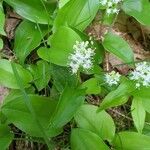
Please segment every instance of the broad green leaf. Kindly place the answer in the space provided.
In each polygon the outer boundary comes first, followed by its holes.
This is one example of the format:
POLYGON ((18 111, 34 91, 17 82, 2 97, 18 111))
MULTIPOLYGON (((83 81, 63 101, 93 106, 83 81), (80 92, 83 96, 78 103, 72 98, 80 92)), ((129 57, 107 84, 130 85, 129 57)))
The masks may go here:
POLYGON ((139 134, 141 133, 131 132, 121 132, 118 134, 116 134, 116 136, 113 142, 113 146, 115 149, 116 150, 149 150, 150 148, 150 137, 145 135, 139 134))
POLYGON ((52 70, 53 85, 54 85, 57 90, 58 90, 61 94, 64 89, 65 89, 66 85, 70 86, 71 87, 77 87, 78 83, 78 79, 77 79, 76 75, 71 74, 71 70, 65 67, 61 67, 56 65, 53 65, 52 70))
POLYGON ((82 104, 83 104, 85 97, 85 91, 81 89, 76 89, 69 86, 66 86, 66 87, 63 92, 62 95, 61 95, 58 103, 54 113, 50 121, 50 128, 60 128, 62 127, 72 119, 74 115, 82 104))
MULTIPOLYGON (((0 59, 0 84, 6 87, 14 89, 19 89, 19 87, 17 83, 17 80, 12 69, 11 64, 12 63, 14 62, 11 62, 5 59, 0 59)), ((28 70, 24 69, 21 65, 14 63, 14 65, 15 65, 21 79, 23 83, 22 83, 24 87, 28 87, 31 85, 29 84, 32 80, 32 76, 28 70)))
POLYGON ((100 137, 94 133, 90 131, 78 128, 76 129, 72 129, 71 136, 71 149, 74 150, 109 150, 108 146, 104 143, 100 137))
POLYGON ((0 37, 0 51, 3 47, 3 41, 0 37))
POLYGON ((9 146, 11 143, 13 139, 13 135, 10 130, 8 126, 6 125, 4 125, 0 124, 0 149, 2 150, 6 150, 9 146))
POLYGON ((134 17, 134 18, 142 24, 144 25, 148 25, 149 27, 150 23, 150 15, 149 11, 150 9, 150 5, 149 0, 124 0, 123 3, 122 8, 126 14, 127 14, 134 17))
POLYGON ((69 2, 71 0, 60 0, 59 3, 59 8, 62 8, 65 4, 69 2))
POLYGON ((133 96, 141 100, 143 104, 145 110, 150 113, 150 88, 148 87, 141 87, 141 88, 136 90, 133 94, 133 96))
MULTIPOLYGON (((31 113, 26 105, 24 98, 21 93, 16 95, 6 97, 5 101, 6 101, 2 106, 2 108, 1 109, 3 114, 7 117, 9 122, 12 123, 21 130, 32 136, 38 137, 42 137, 43 135, 43 134, 40 129, 36 122, 31 113)), ((28 95, 31 101, 32 106, 35 112, 37 118, 41 125, 42 126, 49 137, 55 136, 60 133, 60 130, 57 129, 49 130, 48 129, 49 120, 53 113, 56 107, 57 103, 56 101, 53 101, 48 98, 36 95, 28 94, 30 95, 28 95)))
POLYGON ((99 8, 99 0, 70 0, 66 5, 59 10, 54 23, 54 30, 59 29, 60 26, 64 25, 68 25, 76 28, 82 31, 89 25, 94 18, 99 8))
POLYGON ((108 108, 118 106, 123 104, 127 102, 129 97, 131 94, 131 92, 135 90, 134 85, 130 80, 126 80, 124 81, 119 85, 117 89, 109 93, 104 99, 100 105, 99 111, 100 110, 106 109, 108 108))
POLYGON ((133 99, 131 107, 131 113, 134 123, 135 126, 138 131, 138 132, 142 133, 143 127, 144 129, 145 117, 146 113, 145 112, 143 104, 141 99, 137 99, 139 98, 137 97, 133 99))
POLYGON ((48 2, 41 0, 3 0, 7 3, 14 8, 15 11, 24 18, 36 23, 47 24, 52 24, 52 15, 54 10, 56 6, 56 3, 54 2, 48 2))
POLYGON ((150 138, 150 125, 149 124, 145 124, 145 125, 143 129, 143 134, 149 136, 150 138))
POLYGON ((142 100, 141 98, 145 111, 147 111, 149 114, 150 112, 150 98, 143 98, 142 100))
POLYGON ((4 30, 5 21, 5 17, 3 9, 2 2, 0 2, 0 34, 2 35, 6 35, 6 34, 4 30))
POLYGON ((67 27, 60 27, 59 30, 52 35, 49 39, 49 43, 51 46, 51 48, 50 49, 46 48, 40 48, 38 51, 38 56, 45 60, 55 64, 58 65, 63 66, 67 66, 68 64, 68 58, 73 51, 73 46, 76 42, 77 41, 81 41, 81 39, 79 35, 74 31, 71 28, 67 27))
POLYGON ((150 87, 140 87, 140 89, 136 89, 133 94, 133 96, 145 99, 148 98, 146 99, 150 99, 150 87))
POLYGON ((45 61, 43 60, 39 60, 41 61, 38 61, 36 65, 30 65, 29 68, 30 71, 33 76, 33 80, 36 86, 39 91, 43 89, 48 83, 50 79, 52 73, 52 69, 50 65, 45 61))
POLYGON ((95 78, 90 78, 90 79, 86 81, 81 85, 83 88, 88 88, 86 90, 86 94, 99 94, 101 92, 101 88, 99 83, 97 79, 95 78))
POLYGON ((128 44, 124 39, 117 35, 111 32, 108 32, 104 37, 104 41, 102 43, 105 49, 111 53, 112 53, 118 57, 119 58, 126 63, 130 63, 134 61, 134 57, 133 52, 129 45, 128 44))
POLYGON ((85 129, 86 129, 93 132, 99 136, 104 140, 109 140, 110 142, 113 138, 115 134, 115 126, 113 120, 109 114, 104 111, 98 112, 97 114, 97 111, 98 107, 93 105, 83 105, 78 111, 75 116, 75 120, 78 126, 79 127, 85 129))
POLYGON ((33 23, 26 20, 24 20, 18 27, 15 33, 14 52, 15 50, 16 55, 21 63, 23 64, 25 60, 25 59, 31 52, 32 51, 38 46, 41 44, 41 41, 45 34, 46 34, 47 30, 48 30, 46 25, 40 25, 40 31, 36 24, 33 23))

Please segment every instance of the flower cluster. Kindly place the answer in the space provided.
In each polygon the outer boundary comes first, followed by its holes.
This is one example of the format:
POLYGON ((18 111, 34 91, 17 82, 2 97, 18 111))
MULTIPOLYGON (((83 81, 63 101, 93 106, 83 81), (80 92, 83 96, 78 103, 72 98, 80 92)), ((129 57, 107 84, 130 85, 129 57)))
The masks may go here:
POLYGON ((150 63, 146 62, 140 62, 142 63, 137 63, 136 66, 135 70, 131 72, 130 77, 130 79, 136 81, 136 88, 139 88, 141 86, 146 86, 146 87, 150 86, 150 63))
POLYGON ((109 73, 106 73, 105 76, 105 80, 108 85, 112 86, 113 85, 117 85, 119 83, 121 75, 117 72, 113 71, 109 73))
POLYGON ((91 69, 93 65, 93 57, 95 53, 94 52, 95 49, 92 49, 90 46, 90 44, 94 44, 93 43, 92 41, 88 42, 90 41, 84 41, 86 42, 82 41, 83 42, 76 41, 76 43, 73 47, 74 53, 69 56, 69 66, 71 67, 72 71, 73 74, 77 73, 77 72, 80 67, 84 69, 85 70, 91 69))
POLYGON ((102 5, 106 7, 106 11, 107 15, 114 14, 116 13, 117 15, 119 12, 119 8, 118 10, 117 4, 123 0, 101 0, 100 3, 102 5))

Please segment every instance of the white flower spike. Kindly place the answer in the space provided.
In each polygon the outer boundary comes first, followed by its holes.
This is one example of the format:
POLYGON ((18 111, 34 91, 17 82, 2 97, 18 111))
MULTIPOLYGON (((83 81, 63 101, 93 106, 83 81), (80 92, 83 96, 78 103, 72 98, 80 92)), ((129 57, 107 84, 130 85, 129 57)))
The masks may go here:
POLYGON ((72 53, 74 54, 70 54, 69 59, 69 66, 71 67, 73 75, 74 74, 76 74, 79 68, 83 68, 85 70, 91 69, 93 65, 93 57, 95 53, 94 52, 95 49, 92 49, 90 46, 91 40, 89 44, 89 41, 84 41, 86 42, 82 41, 83 42, 76 41, 76 43, 73 47, 74 52, 72 53))
POLYGON ((136 88, 140 88, 141 86, 150 87, 150 63, 146 62, 140 62, 142 63, 138 63, 135 65, 136 67, 134 71, 132 71, 129 78, 132 80, 136 81, 136 88))
POLYGON ((109 73, 106 73, 105 75, 105 79, 106 83, 110 86, 114 85, 118 85, 118 84, 120 80, 121 75, 117 72, 113 71, 109 73))
POLYGON ((101 5, 106 7, 106 13, 109 17, 110 14, 118 14, 119 13, 118 4, 119 3, 123 0, 100 0, 100 3, 101 5))

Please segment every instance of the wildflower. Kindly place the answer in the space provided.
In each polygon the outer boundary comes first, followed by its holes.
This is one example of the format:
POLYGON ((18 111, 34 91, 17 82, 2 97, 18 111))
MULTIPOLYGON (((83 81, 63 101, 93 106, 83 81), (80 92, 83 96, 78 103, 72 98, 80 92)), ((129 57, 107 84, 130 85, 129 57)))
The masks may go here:
POLYGON ((123 0, 101 0, 100 3, 102 5, 106 7, 106 13, 109 17, 110 14, 116 14, 114 13, 118 14, 119 13, 119 9, 117 9, 117 7, 118 3, 122 1, 123 0))
POLYGON ((132 80, 136 81, 136 88, 140 88, 138 87, 143 86, 147 87, 150 86, 150 63, 146 62, 141 62, 143 63, 138 63, 134 66, 136 66, 134 72, 133 70, 130 74, 130 77, 128 77, 132 80))
POLYGON ((104 6, 105 5, 106 5, 108 0, 102 0, 100 3, 104 6))
POLYGON ((91 69, 93 65, 93 57, 95 53, 94 52, 95 49, 92 49, 90 46, 91 40, 89 44, 89 41, 84 41, 86 42, 82 41, 83 42, 76 41, 76 43, 73 47, 74 52, 72 53, 74 54, 70 54, 69 59, 69 66, 71 67, 72 71, 73 74, 77 73, 77 72, 80 67, 84 69, 85 70, 91 69))
POLYGON ((114 71, 111 72, 106 74, 105 75, 105 80, 108 85, 112 86, 113 85, 117 85, 119 83, 121 75, 117 72, 117 73, 114 71))

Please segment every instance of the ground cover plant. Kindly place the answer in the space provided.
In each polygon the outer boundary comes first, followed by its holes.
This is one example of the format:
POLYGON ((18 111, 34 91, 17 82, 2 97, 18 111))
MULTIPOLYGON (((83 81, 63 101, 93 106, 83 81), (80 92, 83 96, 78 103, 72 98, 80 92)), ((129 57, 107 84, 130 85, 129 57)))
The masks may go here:
POLYGON ((0 3, 0 106, 0 150, 4 150, 8 149, 15 150, 29 149, 48 150, 107 150, 150 150, 150 60, 150 0, 28 0, 1 0, 0 3))

